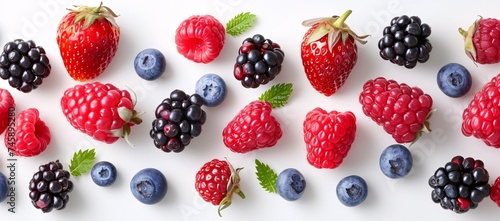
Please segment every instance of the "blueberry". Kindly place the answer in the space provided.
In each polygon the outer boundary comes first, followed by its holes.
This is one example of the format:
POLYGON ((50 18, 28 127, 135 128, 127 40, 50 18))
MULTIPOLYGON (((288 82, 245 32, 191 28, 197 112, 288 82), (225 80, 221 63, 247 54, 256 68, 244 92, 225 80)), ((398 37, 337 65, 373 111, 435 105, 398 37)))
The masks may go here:
POLYGON ((7 179, 4 174, 0 172, 0 202, 2 202, 7 198, 8 192, 9 187, 8 186, 7 179))
POLYGON ((161 201, 165 196, 167 192, 168 187, 166 178, 159 170, 152 168, 145 168, 136 173, 131 180, 130 184, 130 188, 133 195, 136 199, 145 204, 155 204, 161 201))
POLYGON ((440 90, 445 94, 450 97, 456 98, 460 97, 468 93, 471 88, 472 83, 472 79, 470 74, 468 70, 463 66, 459 64, 455 63, 450 63, 445 65, 438 71, 437 78, 437 82, 440 90))
POLYGON ((101 161, 96 163, 93 167, 91 171, 91 177, 94 183, 98 185, 98 186, 102 186, 104 187, 112 185, 115 181, 117 176, 117 171, 115 167, 112 163, 105 161, 101 161))
POLYGON ((205 105, 211 107, 217 106, 223 102, 226 96, 227 92, 226 85, 224 81, 220 76, 216 74, 210 73, 211 74, 206 74, 201 77, 196 83, 195 88, 195 93, 201 96, 203 100, 205 105))
POLYGON ((146 80, 154 80, 160 77, 164 73, 166 66, 166 60, 163 54, 159 50, 151 48, 148 48, 138 53, 134 61, 134 67, 137 74, 142 78, 146 80))
POLYGON ((276 188, 279 195, 285 199, 289 201, 294 201, 300 198, 303 194, 306 187, 306 182, 302 174, 298 170, 291 168, 289 168, 282 171, 278 176, 276 184, 276 188))
POLYGON ((400 178, 406 176, 411 171, 413 163, 413 159, 410 151, 404 146, 400 144, 394 144, 387 147, 381 154, 379 162, 380 168, 384 175, 390 178, 400 178))
POLYGON ((362 177, 355 175, 351 175, 341 179, 336 188, 336 193, 338 198, 342 204, 349 207, 353 207, 358 205, 362 203, 366 198, 368 193, 368 189, 367 185, 365 181, 362 177))

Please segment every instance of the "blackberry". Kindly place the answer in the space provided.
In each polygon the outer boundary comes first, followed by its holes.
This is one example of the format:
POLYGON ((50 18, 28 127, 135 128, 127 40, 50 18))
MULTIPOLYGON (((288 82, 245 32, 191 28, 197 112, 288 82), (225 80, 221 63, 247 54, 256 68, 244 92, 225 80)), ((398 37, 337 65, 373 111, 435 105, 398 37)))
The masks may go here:
POLYGON ((388 60, 392 63, 405 67, 409 69, 414 68, 418 63, 424 63, 429 59, 432 48, 432 45, 428 39, 431 33, 431 28, 427 23, 422 23, 420 18, 417 16, 411 16, 404 15, 395 17, 390 21, 390 26, 386 26, 383 30, 383 36, 378 43, 378 47, 380 50, 380 55, 384 60, 388 60))
POLYGON ((240 81, 245 88, 256 88, 267 83, 275 78, 280 72, 282 63, 284 59, 284 53, 278 44, 270 40, 259 34, 255 34, 253 37, 245 39, 239 49, 233 73, 235 78, 240 81))
POLYGON ((25 93, 27 93, 39 87, 42 83, 43 79, 49 76, 51 68, 47 55, 43 47, 36 45, 34 41, 31 40, 25 41, 21 39, 16 39, 16 40, 6 43, 0 56, 0 78, 8 81, 9 85, 25 93))
POLYGON ((53 209, 60 210, 66 207, 69 200, 69 194, 73 189, 73 184, 70 180, 70 173, 63 169, 63 165, 57 160, 40 166, 37 172, 35 172, 29 183, 29 196, 34 207, 41 210, 45 213, 51 212, 53 209))
POLYGON ((198 94, 187 95, 184 91, 178 89, 171 92, 170 96, 162 101, 157 107, 155 111, 155 119, 152 123, 152 128, 150 131, 150 136, 153 140, 155 146, 165 152, 182 152, 187 145, 189 145, 192 139, 200 135, 202 130, 202 126, 206 120, 206 112, 202 109, 203 101, 202 97, 198 94))
POLYGON ((451 210, 457 213, 463 213, 468 211, 477 207, 482 200, 490 195, 491 187, 488 183, 489 179, 489 173, 484 167, 483 161, 474 159, 470 157, 465 158, 461 156, 456 156, 443 167, 438 168, 435 172, 429 179, 429 186, 433 189, 431 193, 431 197, 434 202, 440 204, 442 208, 451 210))

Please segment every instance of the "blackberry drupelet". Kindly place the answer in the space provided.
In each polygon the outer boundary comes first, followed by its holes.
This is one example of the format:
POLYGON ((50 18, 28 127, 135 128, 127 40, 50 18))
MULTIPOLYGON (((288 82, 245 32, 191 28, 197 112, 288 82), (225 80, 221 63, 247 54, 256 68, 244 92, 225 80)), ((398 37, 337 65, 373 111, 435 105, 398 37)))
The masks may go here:
POLYGON ((57 160, 40 166, 38 171, 33 176, 29 183, 29 196, 34 207, 41 210, 45 213, 51 212, 53 209, 60 210, 66 207, 69 200, 69 194, 73 189, 73 184, 70 180, 70 173, 63 169, 63 165, 57 160))
POLYGON ((443 167, 438 168, 435 172, 429 179, 429 184, 432 189, 431 197, 434 202, 440 204, 443 209, 448 209, 458 213, 464 213, 477 207, 482 200, 490 195, 491 187, 488 183, 489 179, 489 173, 484 167, 483 161, 474 159, 470 157, 465 158, 461 156, 456 156, 443 167))
POLYGON ((282 63, 284 59, 284 54, 279 45, 259 34, 256 34, 252 37, 246 38, 240 46, 233 73, 235 78, 240 81, 245 88, 256 88, 267 83, 275 78, 280 72, 282 63))
POLYGON ((27 93, 39 87, 42 83, 44 78, 48 77, 51 71, 51 67, 49 60, 43 47, 36 45, 34 41, 31 40, 25 41, 21 39, 16 39, 16 40, 6 43, 0 56, 0 78, 8 81, 9 85, 25 93, 27 93))
POLYGON ((432 48, 432 45, 428 39, 431 33, 431 28, 427 23, 422 23, 420 18, 417 16, 411 16, 404 15, 395 17, 390 21, 390 26, 386 26, 383 30, 383 37, 379 40, 378 45, 380 51, 380 55, 384 60, 388 60, 392 63, 405 67, 409 69, 414 68, 418 63, 424 63, 429 59, 432 48))
POLYGON ((171 92, 170 96, 162 101, 162 103, 158 105, 155 111, 155 119, 152 123, 152 128, 150 131, 150 136, 153 140, 155 146, 165 152, 182 152, 186 146, 190 143, 193 138, 199 136, 202 130, 202 126, 206 120, 206 113, 202 108, 203 100, 199 94, 188 95, 183 91, 178 89, 171 92))

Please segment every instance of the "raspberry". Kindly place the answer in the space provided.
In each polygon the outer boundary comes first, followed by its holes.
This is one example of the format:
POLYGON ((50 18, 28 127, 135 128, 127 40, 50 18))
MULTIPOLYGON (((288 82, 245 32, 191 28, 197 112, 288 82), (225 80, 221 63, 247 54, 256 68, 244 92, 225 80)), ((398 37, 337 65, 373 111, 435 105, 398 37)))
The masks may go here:
POLYGON ((317 168, 327 168, 332 169, 339 166, 347 155, 355 138, 356 130, 356 119, 354 114, 350 111, 344 112, 332 111, 328 112, 320 108, 316 108, 307 113, 306 117, 303 123, 304 140, 306 145, 307 159, 310 164, 317 168))
POLYGON ((500 41, 500 35, 498 34, 500 31, 500 20, 493 18, 485 18, 485 20, 481 17, 472 24, 467 31, 460 28, 459 31, 464 38, 465 51, 468 57, 476 63, 483 64, 492 64, 500 62, 500 44, 497 43, 500 41))
POLYGON ((497 177, 497 178, 494 183, 491 187, 490 199, 494 202, 500 207, 500 177, 497 177))
POLYGON ((51 140, 51 134, 49 129, 45 123, 39 118, 39 111, 34 108, 29 108, 25 110, 20 112, 19 112, 15 119, 14 136, 13 135, 14 141, 8 133, 4 138, 5 145, 9 148, 11 152, 18 156, 30 157, 38 155, 44 151, 47 147, 51 140))
POLYGON ((226 161, 217 159, 213 159, 202 166, 196 174, 195 179, 195 189, 202 198, 203 200, 219 207, 219 216, 221 210, 225 208, 231 204, 232 196, 235 193, 244 199, 245 197, 239 186, 240 179, 238 173, 242 168, 234 169, 231 164, 226 161))
POLYGON ((96 140, 110 144, 115 142, 122 137, 128 142, 128 136, 131 131, 131 127, 142 122, 138 115, 142 114, 134 110, 135 103, 132 99, 128 91, 122 90, 109 83, 105 84, 98 82, 91 82, 74 86, 65 90, 60 102, 63 113, 70 124, 76 129, 92 137, 96 140))
POLYGON ((388 80, 383 77, 369 80, 365 83, 359 97, 359 101, 362 105, 363 113, 370 118, 380 126, 382 126, 387 133, 391 134, 397 143, 405 143, 414 142, 420 137, 423 132, 429 132, 429 118, 431 117, 433 100, 430 95, 426 94, 418 87, 411 87, 404 83, 400 84, 394 80, 388 80))
POLYGON ((462 132, 466 137, 472 136, 481 140, 487 145, 496 148, 500 148, 500 129, 496 126, 498 122, 500 108, 498 106, 498 101, 500 98, 500 74, 496 75, 492 80, 485 84, 482 89, 475 94, 473 98, 463 112, 462 116, 463 120, 461 128, 462 128, 462 132))
POLYGON ((70 173, 63 169, 63 165, 57 160, 40 166, 38 171, 34 173, 32 178, 29 183, 29 196, 34 207, 41 210, 45 213, 51 212, 53 209, 60 210, 64 209, 69 201, 69 197, 68 193, 72 192, 73 188, 73 184, 70 178, 70 173))
POLYGON ((50 75, 51 67, 46 53, 43 47, 36 45, 34 41, 31 40, 25 41, 21 39, 16 39, 16 40, 6 43, 0 56, 0 78, 8 81, 9 85, 25 93, 27 93, 39 87, 42 83, 44 78, 48 77, 50 75))
POLYGON ((280 125, 274 116, 271 115, 272 111, 271 103, 257 100, 251 102, 240 111, 226 126, 223 131, 223 142, 232 152, 243 153, 262 148, 273 147, 282 136, 282 130, 280 125))
POLYGON ((9 91, 5 89, 0 88, 0 134, 1 134, 7 129, 9 122, 9 118, 12 118, 14 113, 15 107, 15 103, 14 99, 9 91))
POLYGON ((194 15, 181 22, 181 23, 176 30, 175 40, 177 51, 188 59, 198 63, 209 63, 219 56, 224 44, 225 38, 225 28, 217 19, 210 15, 194 15))
POLYGON ((150 136, 153 140, 155 146, 165 152, 182 152, 192 139, 200 135, 202 131, 202 126, 206 120, 206 112, 202 109, 203 101, 199 94, 188 95, 183 91, 178 89, 171 92, 170 96, 162 101, 162 103, 158 105, 155 111, 156 118, 152 123, 152 128, 150 131, 150 136))
POLYGON ((284 54, 279 45, 259 34, 255 34, 253 37, 245 39, 239 49, 233 73, 235 78, 240 81, 245 88, 256 88, 261 85, 266 84, 277 76, 281 70, 281 65, 284 59, 284 54))
POLYGON ((446 163, 444 167, 439 167, 429 179, 429 186, 433 189, 431 193, 431 197, 434 202, 440 204, 443 209, 448 209, 458 213, 464 213, 472 209, 476 208, 481 201, 490 194, 491 190, 490 184, 488 184, 489 178, 489 173, 484 167, 484 163, 480 160, 476 160, 470 157, 465 158, 461 156, 454 156, 450 162, 446 163))
POLYGON ((394 17, 391 21, 390 26, 386 26, 383 31, 383 37, 379 40, 378 45, 380 52, 380 56, 385 60, 389 60, 390 62, 410 69, 415 67, 418 62, 423 63, 429 59, 432 46, 428 39, 431 33, 431 28, 427 23, 422 23, 420 18, 417 16, 413 16, 401 15, 403 16, 394 17))

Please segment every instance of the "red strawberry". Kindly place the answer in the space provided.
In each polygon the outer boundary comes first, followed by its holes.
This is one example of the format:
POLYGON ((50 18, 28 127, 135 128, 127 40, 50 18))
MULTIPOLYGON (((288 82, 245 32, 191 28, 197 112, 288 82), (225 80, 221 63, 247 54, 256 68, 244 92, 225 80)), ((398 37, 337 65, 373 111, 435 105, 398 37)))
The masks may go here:
POLYGON ((66 89, 61 99, 61 104, 62 110, 67 119, 73 127, 90 136, 99 141, 105 142, 109 144, 117 141, 121 137, 125 138, 128 143, 128 136, 131 131, 131 127, 143 121, 138 117, 139 113, 134 110, 134 103, 129 92, 124 90, 120 90, 115 86, 111 84, 105 84, 98 82, 92 82, 79 85, 66 89))
POLYGON ((498 176, 493 185, 491 185, 490 199, 499 207, 500 207, 500 176, 499 178, 498 176))
POLYGON ((225 38, 225 28, 217 19, 210 15, 194 15, 181 22, 176 31, 175 40, 178 52, 188 59, 198 63, 209 63, 219 56, 224 44, 225 38))
POLYGON ((5 131, 9 124, 10 118, 12 118, 14 114, 15 107, 15 103, 14 99, 9 91, 5 89, 0 88, 0 134, 1 134, 5 131))
POLYGON ((367 81, 364 85, 359 97, 359 102, 361 103, 364 114, 369 117, 380 126, 382 126, 387 133, 391 134, 397 143, 404 143, 415 142, 421 136, 422 132, 429 132, 429 119, 431 115, 433 101, 430 95, 426 94, 418 87, 411 87, 404 83, 400 84, 394 80, 388 80, 383 77, 379 77, 367 81))
POLYGON ((459 28, 459 32, 463 35, 464 39, 465 51, 468 57, 472 59, 475 63, 484 64, 491 64, 500 62, 500 20, 492 18, 488 18, 484 19, 481 17, 472 24, 467 31, 459 28))
POLYGON ((348 9, 343 15, 326 18, 319 18, 308 20, 303 22, 303 26, 312 26, 304 35, 301 46, 301 55, 303 67, 307 77, 313 88, 322 94, 330 96, 342 87, 355 65, 357 60, 357 49, 356 40, 363 45, 367 42, 362 40, 368 36, 358 36, 344 23, 345 19, 349 16, 352 11, 348 9))
POLYGON ((102 2, 98 7, 80 6, 75 9, 71 9, 61 20, 58 26, 57 33, 57 41, 65 68, 73 79, 83 82, 95 78, 105 71, 115 55, 118 47, 120 36, 120 29, 113 18, 118 17, 109 7, 102 6, 102 2))
POLYGON ((214 159, 204 164, 196 174, 195 188, 204 201, 212 203, 214 205, 219 206, 218 210, 219 216, 221 211, 229 206, 232 201, 232 197, 234 193, 238 194, 241 198, 245 198, 244 193, 240 189, 239 182, 240 184, 240 178, 238 174, 242 168, 234 169, 227 161, 216 159, 214 159))
POLYGON ((500 98, 500 74, 492 78, 492 80, 484 85, 482 89, 476 93, 470 102, 467 108, 465 108, 462 116, 463 120, 462 127, 462 133, 466 136, 472 136, 481 140, 487 145, 497 148, 500 148, 500 130, 498 126, 500 117, 500 109, 498 106, 498 102, 500 98))
POLYGON ((310 164, 317 168, 327 168, 332 169, 339 166, 347 155, 355 139, 356 131, 356 116, 350 111, 344 112, 332 111, 328 112, 320 108, 315 108, 307 113, 306 117, 303 123, 304 140, 306 145, 307 159, 310 164))
POLYGON ((20 112, 19 112, 15 119, 14 134, 8 133, 5 135, 4 140, 6 147, 10 149, 11 152, 18 156, 30 157, 38 155, 44 151, 47 147, 51 140, 51 134, 49 129, 45 123, 39 118, 39 111, 35 108, 29 108, 20 112))
POLYGON ((282 136, 282 130, 280 124, 272 114, 272 109, 283 106, 286 103, 289 96, 292 91, 292 84, 277 84, 267 91, 257 100, 253 101, 242 109, 227 125, 222 132, 224 145, 232 151, 238 153, 246 153, 250 151, 262 148, 268 148, 274 146, 282 136))

